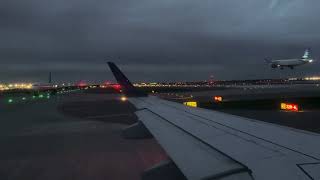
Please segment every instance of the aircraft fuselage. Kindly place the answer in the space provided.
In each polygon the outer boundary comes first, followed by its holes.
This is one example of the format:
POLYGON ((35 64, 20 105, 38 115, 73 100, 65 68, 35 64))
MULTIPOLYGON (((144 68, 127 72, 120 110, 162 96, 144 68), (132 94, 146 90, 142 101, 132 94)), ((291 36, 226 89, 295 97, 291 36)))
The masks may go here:
POLYGON ((283 69, 284 67, 288 67, 292 69, 294 68, 292 67, 303 65, 309 63, 310 63, 314 60, 310 59, 286 59, 284 60, 272 60, 271 63, 270 62, 272 68, 279 68, 283 69))
POLYGON ((278 68, 283 69, 284 67, 288 67, 292 69, 296 66, 298 66, 313 62, 313 60, 314 59, 310 58, 310 49, 306 49, 303 56, 300 58, 292 59, 288 59, 270 60, 266 59, 266 62, 270 64, 272 68, 278 68))

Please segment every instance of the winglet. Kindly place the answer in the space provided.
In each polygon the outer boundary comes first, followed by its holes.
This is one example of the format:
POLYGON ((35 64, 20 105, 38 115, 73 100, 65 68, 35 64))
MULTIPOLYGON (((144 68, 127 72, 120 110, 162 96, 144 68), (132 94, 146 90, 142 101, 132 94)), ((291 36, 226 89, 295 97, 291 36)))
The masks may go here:
POLYGON ((124 94, 128 96, 134 97, 147 96, 147 94, 137 90, 128 79, 121 71, 116 65, 115 63, 111 62, 107 62, 109 67, 111 70, 113 74, 117 81, 121 86, 124 94))

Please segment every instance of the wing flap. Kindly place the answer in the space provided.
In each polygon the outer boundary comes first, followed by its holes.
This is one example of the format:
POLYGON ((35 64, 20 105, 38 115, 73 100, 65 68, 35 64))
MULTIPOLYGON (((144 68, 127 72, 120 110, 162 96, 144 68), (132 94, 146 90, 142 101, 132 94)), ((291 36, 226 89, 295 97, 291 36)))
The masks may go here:
POLYGON ((144 109, 137 112, 136 113, 139 118, 150 131, 174 161, 180 169, 186 176, 189 179, 206 179, 216 177, 220 177, 220 179, 235 177, 242 179, 252 179, 252 178, 247 167, 218 151, 200 139, 185 131, 159 115, 147 109, 144 109))
POLYGON ((301 164, 297 165, 311 178, 309 179, 316 179, 314 180, 320 179, 320 163, 308 163, 306 164, 301 164))

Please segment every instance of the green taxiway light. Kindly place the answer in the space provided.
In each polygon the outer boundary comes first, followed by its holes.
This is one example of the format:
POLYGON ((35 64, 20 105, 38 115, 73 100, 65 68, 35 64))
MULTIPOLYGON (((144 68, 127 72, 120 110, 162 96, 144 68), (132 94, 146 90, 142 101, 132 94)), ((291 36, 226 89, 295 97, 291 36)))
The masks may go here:
POLYGON ((13 101, 13 99, 8 99, 8 103, 12 103, 13 101))
POLYGON ((35 99, 37 97, 33 95, 32 98, 35 99))
POLYGON ((39 98, 43 98, 44 97, 41 93, 39 96, 39 98))
POLYGON ((51 98, 49 97, 51 96, 47 96, 47 99, 51 98))

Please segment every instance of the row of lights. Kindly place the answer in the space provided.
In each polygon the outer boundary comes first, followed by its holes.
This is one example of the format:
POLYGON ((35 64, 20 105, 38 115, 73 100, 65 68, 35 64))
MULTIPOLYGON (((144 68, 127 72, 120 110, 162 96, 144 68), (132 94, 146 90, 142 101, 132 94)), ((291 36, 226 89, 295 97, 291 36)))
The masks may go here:
POLYGON ((14 89, 32 89, 33 85, 34 84, 28 83, 16 83, 14 84, 0 84, 0 91, 2 91, 14 89))
MULTIPOLYGON (((298 112, 299 110, 299 106, 298 104, 290 103, 286 103, 282 102, 281 104, 280 102, 280 109, 285 111, 289 111, 298 112)), ((198 103, 195 101, 186 101, 188 102, 183 102, 184 105, 192 107, 198 107, 198 103)), ((220 96, 215 96, 214 95, 213 100, 218 103, 221 102, 222 102, 223 98, 220 96)))
POLYGON ((307 77, 303 79, 308 80, 314 80, 315 81, 320 80, 320 77, 319 76, 315 76, 313 77, 307 77))
POLYGON ((50 99, 50 94, 48 93, 46 94, 39 94, 38 96, 34 95, 33 96, 29 98, 25 97, 17 98, 8 98, 7 101, 9 104, 14 103, 16 101, 18 102, 19 100, 23 101, 23 102, 28 100, 29 99, 35 99, 37 98, 42 99, 47 98, 45 99, 50 99))
MULTIPOLYGON (((50 99, 51 96, 50 93, 43 93, 38 95, 34 95, 30 97, 28 97, 24 96, 19 98, 7 98, 7 103, 11 104, 15 102, 20 102, 20 101, 24 102, 28 100, 41 99, 50 99)), ((57 92, 57 94, 61 94, 74 92, 79 90, 80 89, 77 89, 73 90, 64 90, 57 92)))

